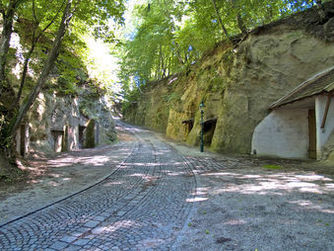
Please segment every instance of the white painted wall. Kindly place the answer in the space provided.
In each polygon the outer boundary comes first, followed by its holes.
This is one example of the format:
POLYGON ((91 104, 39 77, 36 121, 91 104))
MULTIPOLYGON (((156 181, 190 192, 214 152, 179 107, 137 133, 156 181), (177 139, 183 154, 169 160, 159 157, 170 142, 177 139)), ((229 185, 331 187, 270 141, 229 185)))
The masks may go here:
POLYGON ((323 95, 320 95, 316 97, 315 104, 316 122, 317 128, 316 136, 317 134, 317 159, 321 159, 322 155, 322 150, 329 138, 334 129, 334 98, 332 97, 324 129, 321 129, 321 125, 325 111, 325 109, 327 101, 327 96, 323 95))
POLYGON ((270 156, 286 158, 308 158, 308 148, 309 144, 308 127, 308 110, 306 109, 291 110, 285 109, 273 110, 256 128, 254 131, 252 141, 252 152, 253 154, 255 149, 258 156, 270 156))

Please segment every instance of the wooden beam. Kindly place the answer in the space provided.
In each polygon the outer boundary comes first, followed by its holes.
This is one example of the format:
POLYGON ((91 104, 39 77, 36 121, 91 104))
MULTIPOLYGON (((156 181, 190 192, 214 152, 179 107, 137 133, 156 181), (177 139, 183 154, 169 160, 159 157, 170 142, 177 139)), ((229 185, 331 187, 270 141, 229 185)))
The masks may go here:
POLYGON ((327 96, 327 100, 325 110, 322 121, 321 125, 321 129, 323 129, 325 126, 326 121, 328 113, 329 108, 330 106, 331 96, 329 93, 327 96))

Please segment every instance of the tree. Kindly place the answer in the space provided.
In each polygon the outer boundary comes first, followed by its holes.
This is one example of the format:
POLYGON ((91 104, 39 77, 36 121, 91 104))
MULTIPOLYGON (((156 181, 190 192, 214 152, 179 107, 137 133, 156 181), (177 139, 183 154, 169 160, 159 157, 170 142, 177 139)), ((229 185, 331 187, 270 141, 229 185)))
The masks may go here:
POLYGON ((14 149, 14 139, 16 131, 41 90, 45 85, 51 71, 57 62, 57 58, 61 52, 61 46, 64 41, 69 40, 77 39, 76 32, 91 31, 88 27, 95 27, 93 31, 96 36, 108 39, 110 35, 108 28, 108 21, 112 18, 118 22, 122 22, 122 14, 124 10, 123 1, 76 0, 50 1, 55 4, 50 4, 45 9, 46 1, 42 0, 15 0, 17 1, 10 0, 7 5, 1 4, 2 11, 4 19, 7 18, 8 22, 8 32, 1 39, 1 54, 2 76, 1 89, 10 91, 17 96, 12 110, 4 101, 4 94, 0 98, 1 117, 0 126, 0 141, 3 142, 0 151, 0 155, 5 156, 9 159, 15 158, 14 149), (30 48, 24 60, 22 76, 19 90, 16 94, 13 84, 6 80, 8 73, 6 71, 6 65, 8 57, 9 45, 14 19, 14 14, 34 24, 32 31, 30 48), (19 102, 21 97, 29 62, 38 41, 43 35, 48 40, 53 41, 51 47, 46 49, 47 53, 43 66, 39 73, 36 83, 28 94, 23 99, 22 103, 19 102), (71 34, 65 35, 69 29, 73 30, 71 34))
POLYGON ((121 52, 122 59, 120 77, 126 85, 125 92, 129 92, 134 88, 153 80, 158 80, 167 76, 187 69, 203 55, 205 51, 209 50, 222 40, 229 40, 240 33, 245 34, 250 30, 258 26, 263 25, 296 12, 304 10, 317 4, 321 6, 321 1, 313 0, 264 0, 260 1, 248 0, 198 0, 194 1, 158 0, 151 0, 142 5, 138 5, 133 14, 136 24, 136 28, 123 45, 121 52))
POLYGON ((47 61, 44 67, 42 72, 39 77, 37 83, 34 88, 30 93, 26 101, 20 108, 17 115, 14 117, 9 126, 9 134, 8 136, 11 140, 15 135, 15 133, 19 126, 23 118, 35 100, 39 93, 43 85, 46 81, 48 77, 50 72, 54 65, 58 55, 59 51, 63 38, 73 16, 72 4, 73 0, 67 0, 67 2, 63 12, 62 20, 61 21, 57 32, 56 37, 53 43, 52 49, 48 55, 47 61))
POLYGON ((219 13, 219 11, 216 4, 216 0, 212 0, 212 3, 217 16, 217 18, 226 37, 229 39, 229 35, 225 27, 225 25, 224 25, 219 13))
POLYGON ((13 30, 13 26, 14 16, 18 8, 25 0, 10 0, 8 1, 0 1, 0 11, 2 16, 3 22, 3 28, 0 41, 0 100, 2 100, 2 97, 12 92, 8 82, 6 80, 6 67, 8 56, 10 41, 13 30))

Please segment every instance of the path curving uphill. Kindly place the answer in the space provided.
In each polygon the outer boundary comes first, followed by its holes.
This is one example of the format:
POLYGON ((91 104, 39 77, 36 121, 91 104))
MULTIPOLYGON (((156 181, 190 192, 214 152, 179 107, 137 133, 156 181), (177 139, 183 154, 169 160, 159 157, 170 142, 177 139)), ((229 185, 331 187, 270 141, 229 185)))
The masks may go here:
POLYGON ((170 248, 175 240, 178 233, 184 226, 193 205, 191 201, 195 194, 196 182, 194 174, 181 155, 168 145, 158 140, 148 131, 122 124, 125 130, 130 131, 136 138, 133 148, 127 159, 105 180, 86 190, 33 213, 10 222, 0 227, 0 250, 127 250, 157 249, 162 250, 170 248))

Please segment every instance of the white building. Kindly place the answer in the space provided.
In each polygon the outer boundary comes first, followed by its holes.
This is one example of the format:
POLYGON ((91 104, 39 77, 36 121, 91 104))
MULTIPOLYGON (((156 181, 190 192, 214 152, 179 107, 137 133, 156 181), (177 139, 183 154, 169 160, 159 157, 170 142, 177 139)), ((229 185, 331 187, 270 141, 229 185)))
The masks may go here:
POLYGON ((254 131, 252 141, 252 154, 256 154, 260 156, 269 156, 276 157, 306 159, 304 158, 323 159, 327 158, 331 151, 334 151, 334 102, 333 98, 334 94, 334 66, 320 73, 302 83, 286 95, 275 102, 270 107, 270 114, 262 121, 257 126, 254 131))

